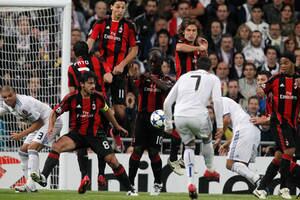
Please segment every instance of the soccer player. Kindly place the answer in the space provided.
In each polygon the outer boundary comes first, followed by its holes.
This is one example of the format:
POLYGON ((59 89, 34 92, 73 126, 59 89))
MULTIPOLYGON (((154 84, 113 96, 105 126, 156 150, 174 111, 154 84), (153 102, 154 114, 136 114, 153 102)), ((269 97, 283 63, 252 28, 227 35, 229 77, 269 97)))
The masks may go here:
POLYGON ((172 106, 176 101, 174 112, 174 119, 175 125, 185 146, 184 157, 186 172, 188 179, 188 188, 190 199, 197 199, 197 190, 194 181, 194 161, 195 137, 204 138, 210 138, 211 136, 212 126, 206 106, 207 106, 211 97, 213 102, 216 116, 217 128, 216 139, 220 139, 223 134, 222 108, 221 89, 221 84, 219 79, 215 75, 208 72, 211 66, 211 63, 208 57, 203 57, 198 59, 196 67, 196 70, 188 72, 180 77, 169 93, 164 103, 164 108, 166 120, 165 121, 165 131, 170 133, 173 129, 172 114, 172 106))
POLYGON ((26 136, 26 138, 18 153, 21 160, 22 169, 26 178, 27 176, 27 181, 25 185, 20 187, 15 187, 16 192, 33 192, 37 191, 35 184, 31 180, 30 174, 39 171, 39 158, 38 153, 42 148, 46 146, 51 147, 55 139, 56 135, 58 135, 62 127, 62 122, 59 117, 55 122, 54 120, 53 134, 48 139, 46 136, 48 128, 48 122, 51 111, 51 109, 48 104, 43 103, 36 99, 30 96, 23 95, 17 94, 13 88, 9 86, 4 86, 1 91, 1 96, 3 99, 3 104, 0 108, 0 115, 4 115, 6 113, 11 113, 20 121, 21 121, 31 125, 28 128, 20 132, 19 133, 15 132, 10 135, 13 140, 19 140, 26 136))
MULTIPOLYGON (((126 107, 125 104, 126 96, 124 68, 138 55, 138 42, 134 26, 132 23, 124 18, 127 0, 111 0, 111 8, 112 12, 111 16, 103 20, 98 21, 91 30, 87 42, 90 51, 96 39, 99 39, 99 48, 100 56, 103 61, 103 64, 106 72, 104 76, 105 81, 110 84, 111 95, 113 108, 115 112, 115 116, 118 122, 122 125, 124 125, 126 120, 125 111, 126 107)), ((113 128, 113 132, 116 139, 118 151, 122 151, 123 147, 119 133, 113 128)))
MULTIPOLYGON (((97 77, 96 90, 103 94, 104 98, 106 95, 103 78, 104 69, 100 61, 97 57, 93 55, 89 55, 88 46, 85 41, 80 41, 75 43, 73 48, 75 56, 77 61, 69 66, 68 73, 68 84, 70 92, 76 91, 75 90, 80 88, 80 78, 83 73, 87 71, 91 71, 95 73, 97 77)), ((90 184, 89 180, 90 179, 84 176, 88 176, 88 162, 87 149, 83 148, 77 150, 77 156, 82 178, 78 191, 80 193, 85 193, 88 185, 90 184)), ((106 162, 104 161, 102 157, 98 157, 98 184, 102 186, 106 186, 106 180, 104 174, 106 162)), ((102 121, 104 126, 104 130, 109 126, 107 122, 103 116, 102 121)))
MULTIPOLYGON (((291 54, 287 53, 281 56, 280 61, 280 73, 272 77, 263 87, 258 89, 258 95, 262 96, 272 94, 272 113, 270 119, 270 123, 271 131, 275 138, 276 144, 282 153, 278 155, 278 158, 273 159, 272 163, 268 166, 266 174, 264 178, 266 180, 272 180, 279 169, 281 174, 281 184, 280 195, 286 199, 291 199, 286 183, 286 180, 291 177, 295 179, 300 179, 300 166, 293 161, 293 156, 295 152, 296 146, 295 142, 297 138, 296 132, 297 122, 297 117, 299 113, 300 105, 300 88, 297 84, 297 80, 300 76, 295 75, 295 56, 291 54)), ((254 192, 255 196, 261 199, 266 199, 265 184, 262 183, 254 192)), ((256 119, 252 119, 252 122, 257 123, 256 119)))
POLYGON ((147 150, 149 157, 151 161, 151 165, 154 176, 154 180, 153 191, 151 191, 150 195, 159 195, 162 188, 161 177, 162 166, 162 162, 159 154, 161 147, 162 137, 163 133, 163 129, 159 129, 152 126, 150 122, 150 117, 153 111, 158 109, 162 109, 164 99, 168 91, 172 85, 170 82, 163 80, 163 78, 161 70, 161 66, 163 62, 163 57, 162 52, 158 49, 152 49, 149 54, 148 63, 149 68, 150 72, 146 72, 145 74, 141 75, 139 79, 136 84, 139 90, 138 103, 138 112, 136 122, 134 146, 134 150, 130 157, 129 162, 129 178, 132 185, 134 185, 134 181, 139 167, 140 160, 142 156, 144 151, 147 150))
POLYGON ((54 167, 58 162, 59 154, 63 152, 67 152, 82 148, 86 148, 90 147, 93 151, 105 160, 112 169, 116 177, 125 187, 128 190, 127 195, 137 196, 133 188, 130 184, 128 177, 124 168, 118 161, 110 146, 105 134, 103 132, 103 127, 100 112, 109 120, 118 131, 126 133, 127 131, 120 126, 115 119, 111 110, 107 105, 102 95, 95 90, 96 82, 97 78, 93 72, 85 72, 81 77, 80 85, 81 87, 80 91, 77 90, 68 94, 51 112, 48 131, 48 136, 52 136, 54 123, 55 119, 68 110, 70 113, 70 132, 62 137, 56 142, 53 145, 51 154, 46 161, 42 174, 37 174, 39 173, 32 174, 32 179, 45 187, 46 179, 54 167))
POLYGON ((259 184, 260 176, 248 168, 248 164, 251 162, 255 162, 255 159, 260 141, 260 130, 254 125, 250 121, 250 116, 244 111, 240 105, 233 100, 226 97, 222 97, 223 103, 223 122, 224 130, 226 130, 231 123, 232 125, 233 133, 233 137, 222 145, 219 150, 222 155, 229 150, 226 163, 226 168, 244 177, 248 180, 254 185, 259 184))

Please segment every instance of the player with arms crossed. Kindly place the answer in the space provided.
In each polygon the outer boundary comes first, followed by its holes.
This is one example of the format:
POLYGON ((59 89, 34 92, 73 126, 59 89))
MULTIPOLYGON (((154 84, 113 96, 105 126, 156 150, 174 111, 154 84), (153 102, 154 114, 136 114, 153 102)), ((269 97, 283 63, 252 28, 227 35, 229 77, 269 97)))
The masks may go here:
POLYGON ((228 157, 226 163, 226 168, 234 172, 235 172, 249 180, 253 185, 257 186, 261 177, 257 174, 249 169, 248 166, 249 162, 254 162, 257 154, 257 150, 260 142, 260 130, 254 125, 250 121, 250 116, 244 111, 240 105, 233 100, 226 97, 222 97, 223 103, 223 118, 224 130, 226 130, 230 124, 232 124, 233 134, 232 140, 227 141, 220 147, 219 151, 222 155, 227 152, 229 147, 228 157))
POLYGON ((165 131, 170 133, 173 129, 172 114, 172 106, 176 101, 174 113, 174 117, 175 125, 185 146, 184 157, 185 166, 188 178, 188 188, 190 199, 197 199, 197 190, 194 181, 194 160, 195 138, 197 137, 207 139, 211 139, 212 129, 212 125, 208 113, 207 106, 211 97, 213 102, 216 115, 217 127, 216 139, 222 138, 223 132, 222 109, 221 88, 221 84, 219 79, 214 75, 209 73, 211 65, 209 58, 204 57, 197 60, 196 70, 188 72, 180 77, 169 93, 164 103, 164 109, 166 118, 165 123, 165 131))
POLYGON ((54 124, 55 119, 65 112, 70 111, 70 132, 59 139, 52 147, 52 152, 53 156, 48 158, 45 164, 43 172, 47 172, 47 174, 36 174, 31 178, 42 186, 46 182, 46 178, 58 162, 59 154, 63 152, 67 152, 82 148, 86 148, 90 147, 94 152, 104 158, 104 159, 112 169, 116 177, 125 187, 128 190, 127 195, 137 196, 130 183, 129 179, 123 166, 118 161, 110 146, 105 134, 103 132, 103 124, 102 126, 100 111, 107 118, 118 131, 127 133, 127 131, 120 126, 115 119, 111 110, 106 103, 102 95, 95 91, 96 82, 97 80, 96 75, 92 72, 85 72, 81 77, 80 85, 82 89, 70 93, 55 107, 51 113, 49 124, 48 135, 51 136, 53 132, 54 124))
POLYGON ((51 108, 47 104, 43 103, 36 99, 30 96, 23 95, 17 94, 13 88, 9 86, 4 86, 1 91, 1 96, 3 99, 3 104, 0 108, 0 115, 4 115, 6 113, 11 113, 20 121, 21 121, 31 125, 28 128, 18 133, 12 133, 10 137, 14 140, 19 140, 26 136, 26 138, 18 153, 20 157, 23 171, 25 177, 28 177, 26 184, 24 186, 16 187, 15 186, 15 190, 19 192, 33 192, 37 191, 34 183, 31 179, 30 174, 38 172, 39 168, 39 159, 38 152, 46 146, 51 147, 55 139, 56 135, 59 134, 62 127, 62 122, 59 118, 53 122, 53 134, 48 138, 46 137, 49 123, 49 117, 51 112, 51 108))

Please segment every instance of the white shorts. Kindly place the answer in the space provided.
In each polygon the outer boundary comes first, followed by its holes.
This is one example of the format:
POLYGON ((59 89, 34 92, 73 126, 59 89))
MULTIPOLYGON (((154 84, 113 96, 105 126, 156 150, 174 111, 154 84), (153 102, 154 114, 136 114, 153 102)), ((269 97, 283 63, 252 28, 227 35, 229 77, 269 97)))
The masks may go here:
POLYGON ((197 117, 185 117, 175 116, 174 119, 176 128, 184 144, 187 144, 193 140, 197 137, 206 139, 211 137, 212 128, 212 124, 208 114, 202 114, 201 116, 197 117))
POLYGON ((55 123, 54 129, 52 134, 51 137, 47 137, 48 126, 49 124, 49 120, 44 120, 47 122, 37 131, 35 137, 31 140, 35 142, 36 142, 45 146, 51 147, 54 141, 55 141, 56 135, 60 135, 59 134, 62 128, 63 124, 61 119, 59 118, 58 117, 55 123))
POLYGON ((254 162, 256 157, 258 148, 260 141, 260 137, 261 132, 260 131, 257 127, 253 125, 249 125, 238 130, 234 130, 234 132, 227 158, 228 159, 236 161, 240 161, 245 163, 254 162))
POLYGON ((34 138, 36 134, 36 132, 35 132, 28 134, 24 141, 24 144, 30 144, 34 138))

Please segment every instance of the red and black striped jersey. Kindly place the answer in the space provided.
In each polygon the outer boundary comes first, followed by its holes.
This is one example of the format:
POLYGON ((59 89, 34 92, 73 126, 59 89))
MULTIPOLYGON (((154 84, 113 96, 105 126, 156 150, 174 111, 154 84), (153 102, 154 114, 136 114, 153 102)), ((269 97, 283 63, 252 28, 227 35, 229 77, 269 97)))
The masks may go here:
POLYGON ((150 113, 158 109, 163 109, 163 104, 166 97, 166 92, 159 88, 157 86, 152 80, 143 76, 141 76, 139 80, 136 81, 136 85, 139 91, 138 98, 138 112, 146 112, 150 113))
POLYGON ((59 104, 54 107, 54 111, 58 116, 65 112, 69 111, 70 113, 69 126, 70 130, 75 131, 82 135, 91 135, 96 136, 99 129, 103 129, 100 112, 104 112, 108 110, 108 106, 105 102, 104 98, 99 92, 95 92, 87 98, 84 98, 78 90, 72 92, 65 96, 59 104))
POLYGON ((68 67, 68 87, 74 87, 79 90, 80 84, 80 80, 81 74, 82 74, 87 71, 93 71, 96 75, 97 77, 96 90, 102 92, 105 97, 106 95, 105 89, 104 85, 103 76, 105 73, 104 68, 101 63, 99 59, 95 56, 90 56, 86 57, 79 57, 77 61, 68 67))
POLYGON ((300 88, 296 84, 296 79, 300 77, 296 75, 291 76, 280 73, 281 74, 274 75, 265 85, 264 90, 266 94, 272 93, 272 113, 279 121, 281 123, 286 120, 292 127, 296 127, 297 120, 297 116, 299 112, 300 106, 300 88))
POLYGON ((90 32, 89 37, 95 40, 99 39, 99 50, 101 58, 104 60, 104 65, 106 72, 110 72, 117 65, 127 56, 129 48, 136 46, 139 42, 136 33, 134 25, 129 21, 125 19, 121 19, 120 21, 113 21, 111 17, 98 21, 97 21, 90 32))

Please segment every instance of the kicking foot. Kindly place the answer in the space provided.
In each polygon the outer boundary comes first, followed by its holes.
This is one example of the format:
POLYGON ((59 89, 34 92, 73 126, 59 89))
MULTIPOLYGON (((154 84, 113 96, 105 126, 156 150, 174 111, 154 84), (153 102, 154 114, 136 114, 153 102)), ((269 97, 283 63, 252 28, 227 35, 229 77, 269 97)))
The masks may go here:
POLYGON ((46 187, 47 185, 47 181, 44 175, 36 172, 32 172, 30 176, 31 176, 32 180, 36 182, 43 187, 46 187))
POLYGON ((84 194, 86 191, 91 182, 90 183, 90 179, 87 175, 85 176, 84 177, 81 181, 80 185, 78 189, 78 193, 80 194, 84 194))

